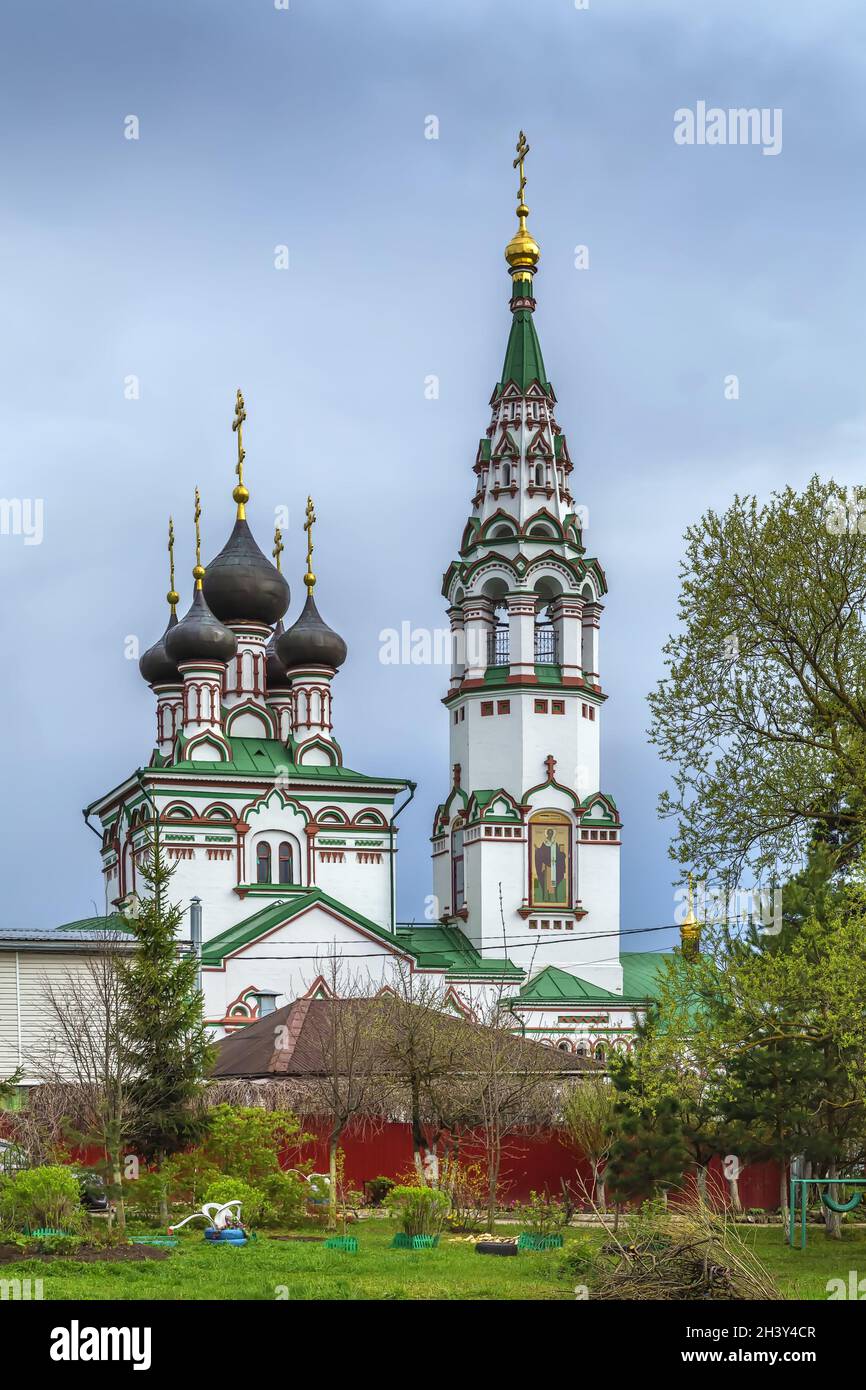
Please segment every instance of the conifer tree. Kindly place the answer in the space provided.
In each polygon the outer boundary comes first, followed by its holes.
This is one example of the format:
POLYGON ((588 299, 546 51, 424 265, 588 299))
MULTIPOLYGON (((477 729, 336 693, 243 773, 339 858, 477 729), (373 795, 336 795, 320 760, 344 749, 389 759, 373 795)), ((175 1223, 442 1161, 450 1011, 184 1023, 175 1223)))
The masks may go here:
POLYGON ((197 1140, 206 1128, 206 1114, 200 1102, 202 1084, 213 1059, 202 1017, 202 997, 198 984, 198 963, 194 955, 178 953, 178 931, 183 919, 183 909, 169 902, 168 891, 174 867, 166 865, 156 824, 150 853, 138 869, 150 892, 141 899, 137 916, 127 919, 138 940, 138 949, 123 967, 123 984, 127 1005, 125 1045, 134 1064, 136 1113, 135 1144, 143 1156, 157 1161, 197 1140))
POLYGON ((616 1106, 616 1134, 611 1147, 606 1172, 609 1188, 618 1207, 627 1202, 648 1200, 681 1183, 689 1158, 684 1142, 679 1103, 673 1096, 660 1096, 651 1108, 643 1094, 638 1070, 629 1056, 612 1069, 612 1080, 618 1095, 616 1106))

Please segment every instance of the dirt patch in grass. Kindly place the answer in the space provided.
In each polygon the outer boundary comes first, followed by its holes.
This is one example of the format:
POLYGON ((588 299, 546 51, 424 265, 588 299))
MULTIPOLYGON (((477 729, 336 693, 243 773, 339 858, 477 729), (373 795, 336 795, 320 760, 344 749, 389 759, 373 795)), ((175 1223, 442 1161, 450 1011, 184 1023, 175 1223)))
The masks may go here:
POLYGON ((49 1252, 31 1251, 15 1245, 3 1244, 0 1248, 0 1265, 10 1264, 28 1260, 55 1261, 59 1259, 69 1259, 85 1263, 154 1260, 165 1260, 171 1252, 165 1249, 140 1245, 127 1245, 115 1247, 83 1246, 73 1251, 65 1252, 49 1252))

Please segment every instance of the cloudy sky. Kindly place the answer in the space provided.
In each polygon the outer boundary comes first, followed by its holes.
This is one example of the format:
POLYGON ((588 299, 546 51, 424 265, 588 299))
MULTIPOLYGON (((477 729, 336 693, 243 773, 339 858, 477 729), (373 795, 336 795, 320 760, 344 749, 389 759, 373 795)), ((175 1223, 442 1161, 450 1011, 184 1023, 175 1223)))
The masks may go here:
POLYGON ((284 560, 297 613, 303 588, 302 506, 308 490, 317 497, 319 607, 349 642, 349 659, 335 686, 335 725, 350 767, 417 779, 419 794, 401 824, 400 917, 424 911, 432 808, 448 789, 443 668, 381 665, 378 634, 405 621, 431 629, 445 622, 439 584, 458 542, 474 483, 471 467, 507 339, 509 285, 501 252, 513 229, 513 146, 520 126, 528 132, 530 224, 542 247, 536 321, 576 467, 575 493, 591 514, 586 539, 611 584, 601 632, 601 674, 607 693, 602 780, 624 812, 623 923, 631 931, 672 922, 672 867, 654 805, 666 775, 646 740, 646 693, 660 674, 660 647, 674 623, 682 530, 707 507, 819 473, 860 481, 864 436, 864 112, 866 11, 858 0, 623 0, 443 1, 275 0, 91 0, 84 6, 48 1, 6 9, 2 30, 2 477, 2 496, 43 501, 43 543, 0 535, 5 648, 0 697, 4 747, 3 910, 7 926, 47 926, 88 914, 101 895, 97 849, 80 809, 149 757, 154 701, 128 654, 132 637, 149 646, 165 625, 165 518, 176 515, 180 588, 188 599, 193 486, 202 487, 205 556, 220 549, 232 524, 233 392, 244 387, 250 522, 266 547, 277 506, 290 509, 284 560), (766 156, 759 145, 676 144, 674 112, 698 106, 781 110, 782 151, 766 156), (589 268, 575 269, 575 246, 588 247, 589 268), (275 247, 286 245, 290 268, 275 269, 275 247), (438 400, 425 398, 428 375, 440 379, 438 400), (728 376, 739 378, 739 400, 725 398, 728 376), (138 118, 139 139, 124 138, 127 117, 138 118), (125 398, 128 378, 138 378, 139 400, 125 398))

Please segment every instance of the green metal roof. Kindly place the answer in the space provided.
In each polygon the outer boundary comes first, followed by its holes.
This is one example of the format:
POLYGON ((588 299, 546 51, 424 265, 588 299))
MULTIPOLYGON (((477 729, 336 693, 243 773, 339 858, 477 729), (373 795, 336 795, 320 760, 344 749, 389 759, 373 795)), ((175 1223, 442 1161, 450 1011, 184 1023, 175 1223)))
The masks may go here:
POLYGON ((670 953, 652 952, 625 952, 620 957, 623 970, 623 990, 621 994, 604 989, 554 966, 547 966, 521 989, 518 996, 519 1002, 560 1003, 576 1003, 587 1002, 613 1004, 653 999, 657 977, 670 953))
POLYGON ((539 341, 533 319, 533 313, 528 309, 519 309, 514 311, 500 383, 500 390, 511 380, 523 391, 534 381, 538 381, 542 388, 548 390, 550 384, 547 378, 539 341))
POLYGON ((392 945, 398 944, 392 934, 318 888, 312 888, 295 894, 287 889, 287 900, 261 909, 203 944, 202 961, 204 965, 220 966, 227 955, 245 946, 318 903, 331 908, 360 927, 392 945))
POLYGON ((300 766, 291 761, 291 750, 279 740, 260 739, 229 736, 233 759, 224 762, 204 760, 200 761, 186 760, 163 766, 159 771, 243 776, 280 775, 287 779, 330 780, 338 782, 369 783, 389 782, 404 785, 404 778, 377 778, 358 773, 342 766, 300 766))
POLYGON ((113 913, 106 916, 95 916, 66 923, 57 927, 56 931, 65 931, 77 933, 86 932, 124 932, 133 935, 133 929, 129 922, 117 913, 113 913))
POLYGON ((444 969, 448 974, 461 977, 466 975, 522 978, 524 972, 507 959, 482 957, 459 927, 441 925, 433 926, 397 925, 397 943, 414 956, 420 968, 444 969))

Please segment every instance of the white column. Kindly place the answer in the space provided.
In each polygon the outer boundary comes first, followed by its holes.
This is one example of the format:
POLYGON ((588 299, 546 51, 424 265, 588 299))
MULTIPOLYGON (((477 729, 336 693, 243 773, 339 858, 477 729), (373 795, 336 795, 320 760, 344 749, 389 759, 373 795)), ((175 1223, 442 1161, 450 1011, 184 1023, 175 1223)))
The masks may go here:
POLYGON ((465 635, 463 610, 457 607, 450 607, 448 611, 451 629, 451 671, 449 689, 453 691, 460 687, 466 668, 465 635))
POLYGON ((582 621, 582 657, 583 677, 587 684, 599 686, 599 633, 600 617, 603 607, 599 602, 584 602, 582 621))
POLYGON ((488 664, 488 638, 494 624, 493 606, 490 600, 480 597, 464 601, 464 629, 466 649, 466 664, 464 679, 468 681, 482 681, 488 664))
POLYGON ((535 680, 535 619, 537 603, 535 594, 530 593, 509 594, 506 601, 508 614, 509 636, 509 664, 511 677, 524 677, 530 680, 535 680))
POLYGON ((557 636, 558 658, 562 671, 563 684, 577 684, 582 672, 582 650, 584 601, 578 596, 560 595, 549 607, 549 616, 554 625, 557 636))

